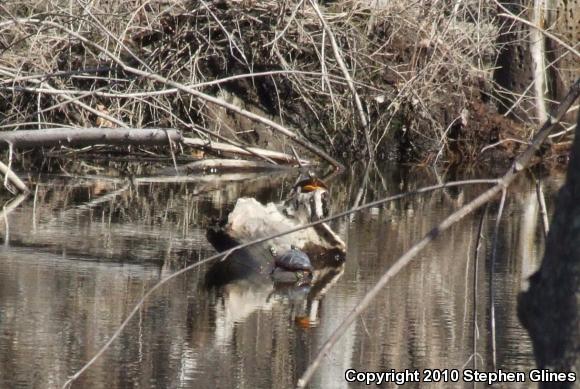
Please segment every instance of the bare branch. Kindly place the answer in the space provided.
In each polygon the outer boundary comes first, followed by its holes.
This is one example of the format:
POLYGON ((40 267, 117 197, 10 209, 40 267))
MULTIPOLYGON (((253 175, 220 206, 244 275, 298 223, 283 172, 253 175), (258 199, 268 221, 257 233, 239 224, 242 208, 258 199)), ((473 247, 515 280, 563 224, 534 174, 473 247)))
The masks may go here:
MULTIPOLYGON (((236 146, 218 142, 209 142, 201 139, 191 138, 184 137, 182 141, 184 145, 221 152, 232 153, 249 156, 250 155, 259 155, 278 161, 286 163, 292 163, 297 160, 291 155, 279 152, 259 148, 251 147, 243 148, 236 146)), ((303 165, 309 165, 310 163, 308 160, 300 159, 299 163, 303 165)))
POLYGON ((345 63, 333 33, 324 18, 315 0, 309 0, 322 24, 325 31, 329 36, 329 37, 335 58, 348 84, 350 90, 353 96, 361 124, 363 127, 368 150, 369 159, 374 159, 374 148, 370 138, 369 125, 361 101, 345 63))
POLYGON ((30 130, 24 130, 5 132, 0 132, 0 148, 10 145, 17 148, 36 147, 45 147, 59 145, 75 146, 82 145, 107 144, 126 145, 166 145, 169 139, 175 142, 179 142, 183 139, 180 132, 176 130, 167 129, 141 129, 119 128, 112 129, 104 128, 84 128, 80 129, 62 128, 54 128, 52 129, 30 130))
POLYGON ((2 173, 8 181, 12 183, 21 193, 29 193, 30 191, 24 182, 6 165, 2 162, 0 160, 0 173, 2 173))

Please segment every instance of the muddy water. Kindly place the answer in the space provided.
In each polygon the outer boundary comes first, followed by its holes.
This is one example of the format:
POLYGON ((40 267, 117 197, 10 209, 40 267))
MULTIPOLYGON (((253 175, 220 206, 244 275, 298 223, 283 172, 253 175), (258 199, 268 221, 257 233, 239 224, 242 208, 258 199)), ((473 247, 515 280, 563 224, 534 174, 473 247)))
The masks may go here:
MULTIPOLYGON (((207 228, 223 217, 239 196, 253 196, 262 202, 282 200, 296 177, 279 175, 241 179, 235 176, 220 184, 207 177, 203 181, 172 183, 141 180, 128 187, 124 181, 100 176, 87 179, 44 177, 39 181, 35 195, 23 200, 0 224, 0 388, 56 388, 95 354, 144 293, 160 279, 215 252, 206 237, 207 228)), ((274 292, 271 285, 240 280, 212 290, 204 286, 209 265, 202 266, 171 282, 154 296, 102 358, 72 385, 79 388, 291 388, 326 338, 399 255, 431 229, 433 225, 486 187, 479 185, 421 195, 374 208, 332 224, 349 245, 346 265, 320 291, 307 295, 298 290, 274 292)), ((474 260, 479 213, 461 222, 422 252, 421 256, 392 280, 372 305, 348 331, 321 366, 312 383, 313 388, 339 388, 349 386, 343 376, 348 368, 371 371, 418 369, 492 369, 493 351, 489 321, 491 293, 495 302, 497 367, 506 371, 527 371, 534 367, 530 341, 516 318, 516 296, 530 273, 538 266, 542 244, 534 186, 523 178, 509 194, 500 228, 498 254, 490 285, 492 233, 498 206, 491 205, 484 225, 482 250, 478 260, 474 260)), ((334 212, 349 206, 458 177, 439 176, 433 171, 386 167, 366 171, 355 168, 330 182, 334 212)), ((545 182, 545 192, 553 194, 563 177, 555 177, 545 182)))

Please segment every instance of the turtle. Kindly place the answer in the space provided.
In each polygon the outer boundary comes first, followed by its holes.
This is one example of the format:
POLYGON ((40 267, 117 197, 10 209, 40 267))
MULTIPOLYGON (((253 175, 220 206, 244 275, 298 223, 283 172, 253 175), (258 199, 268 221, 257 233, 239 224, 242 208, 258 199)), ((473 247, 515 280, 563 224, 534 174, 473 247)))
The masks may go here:
POLYGON ((312 192, 318 189, 328 190, 328 186, 311 171, 307 176, 303 176, 299 177, 292 190, 296 193, 307 193, 312 192))
POLYGON ((313 271, 313 267, 307 254, 303 251, 292 245, 290 249, 279 255, 277 253, 276 249, 272 247, 270 250, 275 260, 275 266, 283 269, 289 271, 304 271, 310 273, 313 271))
POLYGON ((286 216, 299 220, 302 223, 306 223, 319 220, 328 216, 329 212, 330 193, 326 184, 310 171, 307 176, 302 176, 298 179, 285 202, 283 211, 286 216))
POLYGON ((291 245, 291 249, 286 251, 279 256, 273 246, 270 250, 274 258, 274 266, 270 274, 274 282, 278 284, 299 284, 297 285, 309 284, 312 280, 312 275, 313 267, 307 254, 301 250, 291 245))

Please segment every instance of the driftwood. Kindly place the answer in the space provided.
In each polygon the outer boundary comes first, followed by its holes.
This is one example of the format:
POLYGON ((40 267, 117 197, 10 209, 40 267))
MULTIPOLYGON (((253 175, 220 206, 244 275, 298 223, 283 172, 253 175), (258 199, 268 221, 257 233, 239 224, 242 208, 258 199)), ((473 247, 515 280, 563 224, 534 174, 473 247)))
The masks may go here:
MULTIPOLYGON (((243 148, 225 143, 217 142, 209 142, 201 139, 184 137, 182 143, 189 146, 218 152, 229 153, 246 156, 259 155, 275 161, 286 163, 298 162, 294 156, 280 152, 252 147, 243 148)), ((299 162, 302 165, 308 165, 311 163, 307 160, 300 159, 299 162)))
POLYGON ((252 161, 233 159, 206 159, 197 161, 177 167, 177 170, 173 167, 162 170, 159 174, 175 175, 197 173, 212 173, 235 172, 254 172, 287 169, 287 166, 275 165, 259 161, 252 161))
POLYGON ((0 132, 0 147, 7 147, 11 145, 16 148, 21 148, 44 147, 61 145, 72 146, 103 144, 126 145, 166 145, 169 141, 178 142, 182 141, 182 136, 180 132, 176 130, 154 129, 141 129, 119 128, 112 129, 106 128, 84 128, 80 129, 60 128, 52 129, 30 130, 24 130, 8 132, 0 132))
POLYGON ((0 162, 0 173, 1 173, 5 176, 6 180, 10 182, 22 193, 29 193, 30 191, 24 182, 6 165, 2 162, 0 162))

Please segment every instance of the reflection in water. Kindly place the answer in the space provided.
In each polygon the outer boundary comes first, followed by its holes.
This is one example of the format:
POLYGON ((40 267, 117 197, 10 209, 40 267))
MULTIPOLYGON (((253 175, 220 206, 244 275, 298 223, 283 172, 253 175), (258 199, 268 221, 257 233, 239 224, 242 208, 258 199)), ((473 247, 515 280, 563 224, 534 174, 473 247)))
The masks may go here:
MULTIPOLYGON (((209 181, 172 184, 144 181, 128 187, 116 180, 47 180, 39 184, 36 196, 27 199, 0 224, 3 246, 0 250, 0 388, 56 388, 95 354, 147 289, 164 276, 215 252, 205 235, 208 228, 227 215, 239 196, 255 197, 262 203, 282 201, 296 177, 264 177, 221 185, 209 181)), ((200 387, 262 387, 291 388, 324 341, 394 260, 454 209, 477 194, 482 187, 466 187, 396 201, 332 223, 332 227, 347 243, 347 260, 344 267, 324 275, 326 281, 311 288, 275 289, 272 283, 244 277, 207 289, 207 282, 212 276, 209 266, 200 267, 163 287, 146 305, 111 348, 73 387, 110 388, 143 387, 181 388, 200 387)), ((311 387, 347 387, 344 376, 345 369, 372 370, 472 367, 474 332, 472 309, 477 309, 477 366, 490 369, 489 322, 489 261, 491 234, 498 204, 492 205, 484 229, 484 249, 478 265, 477 304, 473 304, 474 249, 479 215, 467 218, 424 250, 419 258, 393 279, 370 307, 347 332, 317 372, 311 387)), ((522 180, 509 193, 501 227, 494 281, 499 369, 528 370, 533 367, 531 344, 516 318, 516 295, 539 262, 543 241, 538 224, 534 185, 522 180)), ((354 169, 330 183, 331 213, 365 202, 438 182, 430 172, 387 168, 367 172, 354 169)), ((551 177, 545 191, 552 194, 560 182, 551 177)))

